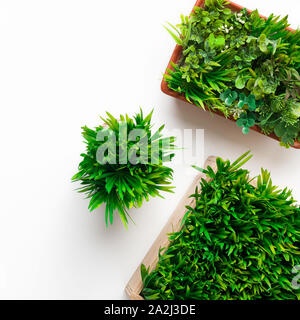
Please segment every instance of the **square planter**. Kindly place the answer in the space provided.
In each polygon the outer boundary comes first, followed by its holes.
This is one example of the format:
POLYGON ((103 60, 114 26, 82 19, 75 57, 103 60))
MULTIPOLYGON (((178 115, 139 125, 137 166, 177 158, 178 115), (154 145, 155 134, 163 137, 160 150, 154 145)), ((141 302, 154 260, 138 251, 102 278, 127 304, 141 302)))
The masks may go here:
MULTIPOLYGON (((143 300, 145 299, 141 296, 141 292, 143 288, 143 284, 141 276, 141 266, 142 264, 151 271, 155 269, 159 260, 159 253, 161 248, 166 248, 162 253, 163 254, 170 244, 169 238, 169 234, 171 233, 180 231, 181 227, 181 222, 185 215, 187 211, 186 205, 195 208, 195 198, 189 197, 194 193, 197 186, 199 193, 201 192, 200 183, 202 179, 209 181, 209 178, 203 173, 199 173, 194 179, 187 191, 177 206, 175 210, 153 244, 125 287, 125 291, 131 300, 143 300)), ((215 156, 211 156, 206 159, 204 166, 205 170, 209 165, 215 172, 217 169, 216 158, 215 156)), ((257 185, 257 179, 253 179, 251 183, 255 188, 257 185)))
MULTIPOLYGON (((161 90, 166 94, 186 102, 190 104, 190 102, 186 100, 185 96, 179 93, 174 91, 169 88, 167 83, 163 77, 163 79, 161 85, 161 90)), ((176 45, 175 49, 171 57, 170 61, 166 70, 165 74, 168 74, 168 69, 173 70, 171 63, 177 64, 179 61, 182 55, 182 48, 180 45, 176 45)), ((243 9, 243 7, 234 3, 230 1, 227 2, 229 2, 228 6, 232 11, 237 12, 238 12, 243 9)), ((206 0, 198 0, 195 5, 195 7, 204 7, 205 1, 206 0)), ((265 135, 257 125, 255 125, 249 129, 253 130, 264 135, 265 135)), ((300 143, 299 141, 295 141, 294 145, 291 147, 298 149, 300 149, 300 143)), ((267 136, 274 139, 278 141, 280 141, 278 137, 273 133, 269 135, 267 135, 267 136)), ((225 118, 224 114, 219 111, 210 111, 212 112, 219 115, 225 118)), ((292 32, 295 31, 291 28, 287 29, 292 32)), ((237 121, 232 118, 227 118, 235 122, 235 121, 237 121)), ((267 18, 261 15, 260 16, 260 17, 265 19, 267 18)), ((251 10, 248 10, 249 13, 251 13, 251 10)))
MULTIPOLYGON (((199 186, 202 178, 208 180, 205 174, 201 173, 196 176, 196 177, 181 200, 165 226, 159 235, 146 255, 143 260, 134 273, 127 285, 125 290, 130 299, 135 300, 144 300, 140 294, 143 288, 143 284, 141 276, 141 264, 145 264, 146 268, 150 267, 151 272, 156 266, 158 262, 159 256, 159 252, 160 248, 167 248, 170 242, 168 234, 174 232, 178 232, 181 228, 181 222, 185 215, 187 211, 186 206, 195 207, 195 202, 194 198, 190 198, 190 195, 194 193, 196 186, 199 186)), ((216 167, 216 157, 210 156, 206 161, 204 167, 211 166, 215 171, 216 167)))

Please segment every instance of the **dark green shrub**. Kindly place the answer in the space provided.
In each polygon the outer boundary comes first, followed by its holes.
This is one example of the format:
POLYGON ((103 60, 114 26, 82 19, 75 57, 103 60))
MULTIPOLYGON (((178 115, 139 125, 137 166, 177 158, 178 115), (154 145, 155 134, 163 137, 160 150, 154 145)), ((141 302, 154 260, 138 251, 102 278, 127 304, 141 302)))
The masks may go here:
POLYGON ((168 30, 178 44, 182 46, 183 52, 181 59, 165 77, 169 87, 185 96, 187 100, 203 108, 205 106, 211 110, 220 110, 226 117, 230 116, 237 120, 241 119, 237 124, 242 128, 244 134, 248 133, 250 127, 256 124, 267 134, 274 133, 280 138, 281 144, 287 147, 294 144, 295 139, 300 140, 300 29, 293 33, 285 29, 289 26, 287 17, 281 18, 271 15, 267 20, 260 18, 257 10, 249 14, 245 8, 239 13, 233 12, 225 6, 229 3, 225 0, 206 0, 204 8, 196 7, 190 17, 182 17, 181 24, 168 30))
POLYGON ((117 210, 126 228, 129 216, 128 211, 131 207, 140 207, 144 200, 148 201, 150 196, 161 196, 160 191, 171 192, 173 187, 169 186, 172 179, 173 169, 164 166, 164 162, 171 160, 175 154, 171 152, 174 148, 174 137, 163 138, 161 132, 165 126, 161 126, 156 132, 152 132, 151 127, 152 112, 144 118, 142 110, 132 118, 121 115, 119 121, 107 112, 108 119, 101 118, 105 124, 93 129, 83 126, 83 136, 87 145, 85 153, 80 155, 84 158, 79 165, 79 171, 71 180, 80 181, 82 186, 79 191, 86 194, 90 198, 89 209, 92 211, 98 208, 102 203, 106 203, 105 220, 107 225, 109 220, 112 225, 114 212, 117 210))
POLYGON ((233 163, 218 158, 216 174, 210 167, 202 171, 211 179, 210 183, 202 178, 200 194, 197 188, 193 196, 196 200, 196 208, 190 208, 183 222, 182 231, 170 235, 171 244, 164 254, 160 255, 158 264, 155 270, 149 274, 144 265, 141 270, 144 287, 142 294, 146 299, 194 299, 207 300, 240 299, 300 299, 300 291, 293 288, 291 284, 292 280, 295 276, 292 272, 293 267, 300 265, 300 210, 291 196, 291 192, 286 189, 280 190, 273 186, 268 171, 262 170, 257 182, 257 188, 250 185, 249 171, 239 168, 248 159, 246 154, 233 163))

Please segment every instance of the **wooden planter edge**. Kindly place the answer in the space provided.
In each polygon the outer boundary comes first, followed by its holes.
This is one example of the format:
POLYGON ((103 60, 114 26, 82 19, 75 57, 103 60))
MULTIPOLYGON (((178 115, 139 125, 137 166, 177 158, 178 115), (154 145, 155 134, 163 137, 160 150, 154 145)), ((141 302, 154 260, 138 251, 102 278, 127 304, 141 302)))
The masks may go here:
MULTIPOLYGON (((184 216, 187 211, 186 206, 195 207, 195 202, 194 198, 190 198, 190 195, 194 193, 196 186, 200 186, 200 182, 202 178, 208 181, 208 179, 204 173, 201 173, 196 176, 174 211, 166 224, 140 264, 125 287, 125 291, 131 300, 144 300, 140 294, 143 288, 143 283, 141 277, 141 273, 140 268, 143 263, 147 268, 150 267, 151 272, 156 266, 158 262, 160 248, 167 248, 170 243, 168 234, 174 232, 178 232, 181 228, 181 222, 184 216)), ((209 156, 205 162, 204 167, 205 169, 209 166, 216 170, 216 156, 209 156)), ((200 188, 198 192, 201 192, 200 188)))

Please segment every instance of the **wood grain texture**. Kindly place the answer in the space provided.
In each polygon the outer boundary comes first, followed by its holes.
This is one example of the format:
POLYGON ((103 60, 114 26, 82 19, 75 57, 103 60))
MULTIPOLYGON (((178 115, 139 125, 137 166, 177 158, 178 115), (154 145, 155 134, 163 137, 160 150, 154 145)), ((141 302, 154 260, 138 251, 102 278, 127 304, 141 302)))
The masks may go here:
MULTIPOLYGON (((190 198, 190 195, 194 193, 196 186, 200 186, 200 182, 202 178, 208 180, 205 174, 201 173, 196 177, 179 203, 174 212, 169 219, 167 223, 159 235, 146 255, 143 260, 134 273, 127 285, 125 290, 130 299, 135 300, 144 300, 140 294, 142 290, 143 286, 140 269, 143 263, 146 267, 146 268, 150 267, 151 272, 156 266, 158 262, 160 248, 166 248, 170 245, 168 233, 177 232, 181 229, 181 222, 184 216, 187 211, 186 206, 195 207, 195 202, 194 198, 190 198)), ((205 162, 204 168, 207 168, 209 166, 216 170, 216 156, 209 156, 205 162)), ((198 192, 201 192, 200 187, 198 192)))

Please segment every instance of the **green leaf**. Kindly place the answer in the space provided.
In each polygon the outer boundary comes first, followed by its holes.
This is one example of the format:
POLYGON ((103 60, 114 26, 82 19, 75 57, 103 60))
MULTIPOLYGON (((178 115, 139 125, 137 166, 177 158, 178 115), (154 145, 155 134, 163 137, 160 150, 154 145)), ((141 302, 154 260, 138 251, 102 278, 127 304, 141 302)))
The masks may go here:
POLYGON ((268 42, 265 34, 261 34, 259 38, 258 39, 259 46, 260 50, 264 53, 268 53, 268 42))
POLYGON ((254 95, 252 94, 250 94, 247 99, 247 103, 249 107, 250 112, 251 111, 255 111, 256 109, 256 100, 254 95))
POLYGON ((240 118, 240 119, 237 120, 236 123, 239 127, 244 127, 245 123, 245 121, 244 120, 240 118))
POLYGON ((164 26, 164 27, 172 37, 178 45, 182 45, 182 41, 173 31, 168 28, 169 27, 164 26))
POLYGON ((213 33, 212 32, 208 38, 208 42, 211 49, 213 49, 215 47, 216 41, 215 37, 213 33))
POLYGON ((218 47, 224 47, 225 45, 225 38, 223 36, 219 35, 215 40, 215 46, 218 47))
POLYGON ((226 106, 230 106, 232 105, 235 100, 236 102, 236 100, 238 96, 237 92, 233 91, 232 91, 229 89, 227 89, 227 90, 222 93, 221 92, 220 98, 223 102, 224 101, 226 106))
POLYGON ((245 87, 247 80, 247 79, 241 76, 238 76, 236 79, 235 84, 236 88, 241 89, 243 89, 245 87))
POLYGON ((249 127, 243 127, 242 132, 242 133, 246 135, 247 134, 248 134, 250 130, 249 131, 249 127))

